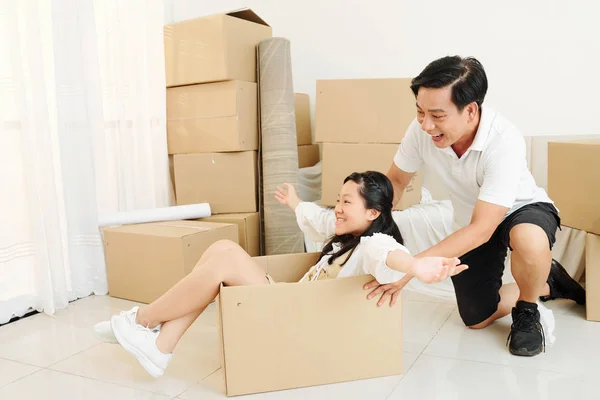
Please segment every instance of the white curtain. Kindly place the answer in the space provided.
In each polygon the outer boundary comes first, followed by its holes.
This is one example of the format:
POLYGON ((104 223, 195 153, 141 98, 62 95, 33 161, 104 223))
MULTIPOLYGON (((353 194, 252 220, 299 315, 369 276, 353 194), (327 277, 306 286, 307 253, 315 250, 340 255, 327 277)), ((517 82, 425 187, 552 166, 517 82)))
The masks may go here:
POLYGON ((66 307, 69 301, 93 294, 106 294, 107 286, 101 237, 97 224, 98 213, 167 206, 169 202, 169 180, 165 120, 165 89, 162 28, 164 6, 160 0, 0 0, 0 186, 0 324, 33 309, 51 314, 57 309, 66 307))

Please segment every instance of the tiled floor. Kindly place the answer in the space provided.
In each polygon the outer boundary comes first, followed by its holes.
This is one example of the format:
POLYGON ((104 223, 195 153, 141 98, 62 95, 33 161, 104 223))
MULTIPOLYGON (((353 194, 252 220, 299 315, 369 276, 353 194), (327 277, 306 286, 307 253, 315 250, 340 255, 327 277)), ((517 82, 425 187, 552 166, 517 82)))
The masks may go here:
MULTIPOLYGON (((481 331, 472 331, 465 328, 460 320, 454 303, 404 293, 404 362, 406 370, 404 375, 254 395, 241 398, 288 399, 422 399, 599 399, 600 395, 596 380, 600 373, 600 323, 585 322, 584 308, 569 302, 546 303, 555 312, 557 341, 545 354, 532 358, 512 357, 504 346, 510 325, 510 316, 481 331)), ((216 332, 215 308, 212 304, 185 335, 165 376, 154 380, 138 365, 135 359, 118 346, 99 342, 93 335, 92 325, 123 309, 129 309, 134 303, 103 296, 93 296, 75 302, 52 318, 41 313, 0 328, 0 399, 59 399, 63 400, 98 399, 225 399, 223 373, 219 366, 216 332)))

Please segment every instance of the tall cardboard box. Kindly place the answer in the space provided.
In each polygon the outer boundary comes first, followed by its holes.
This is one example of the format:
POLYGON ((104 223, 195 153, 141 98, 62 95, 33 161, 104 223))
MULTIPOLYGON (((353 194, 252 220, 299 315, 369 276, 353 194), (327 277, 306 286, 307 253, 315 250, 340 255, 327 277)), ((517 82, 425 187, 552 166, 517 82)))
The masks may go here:
POLYGON ((548 195, 556 204, 563 225, 600 235, 600 173, 600 140, 596 140, 569 142, 548 142, 548 195))
POLYGON ((257 152, 253 151, 245 152, 187 154, 175 154, 174 161, 175 181, 177 204, 181 205, 203 203, 209 203, 213 214, 252 212, 257 212, 257 152))
POLYGON ((167 87, 171 87, 201 83, 230 80, 239 80, 256 83, 256 47, 259 42, 272 36, 272 28, 249 8, 185 21, 165 26, 164 31, 164 41, 166 80, 167 87))
POLYGON ((312 135, 310 114, 309 95, 295 92, 294 96, 295 108, 295 115, 297 138, 297 146, 306 145, 310 145, 312 142, 312 135))
POLYGON ((202 221, 237 224, 238 230, 239 243, 242 248, 247 251, 250 256, 260 256, 260 221, 259 212, 254 213, 247 213, 225 214, 213 215, 210 217, 201 219, 202 221))
POLYGON ((410 88, 410 79, 401 78, 397 79, 367 79, 321 80, 317 81, 316 96, 315 134, 316 142, 355 143, 400 143, 409 125, 416 116, 415 98, 410 88))
POLYGON ((298 152, 299 168, 312 167, 320 161, 320 156, 319 145, 315 144, 311 144, 309 145, 304 145, 298 146, 298 152))
POLYGON ((191 221, 171 221, 167 222, 130 225, 106 228, 103 231, 103 235, 109 291, 111 296, 149 304, 159 297, 190 272, 210 245, 219 240, 226 239, 238 242, 238 227, 232 224, 191 221))
POLYGON ((397 304, 393 307, 376 307, 376 302, 366 300, 363 284, 373 279, 370 275, 305 283, 296 283, 319 258, 317 252, 259 257, 253 259, 279 283, 266 285, 227 287, 221 287, 218 304, 218 326, 226 384, 226 391, 229 396, 271 391, 401 374, 403 370, 402 361, 402 304, 397 304))
POLYGON ((595 321, 600 322, 600 236, 589 233, 586 236, 586 268, 585 272, 586 292, 586 319, 589 321, 595 321))
POLYGON ((167 134, 169 154, 243 151, 258 150, 257 83, 238 81, 220 82, 171 88, 167 89, 167 134))
MULTIPOLYGON (((364 172, 368 170, 378 171, 387 174, 393 162, 393 158, 398 148, 398 144, 355 144, 323 143, 322 180, 322 198, 321 205, 335 207, 338 194, 343 184, 344 179, 353 172, 364 172)), ((419 203, 421 199, 422 173, 416 172, 395 209, 402 210, 419 203)))

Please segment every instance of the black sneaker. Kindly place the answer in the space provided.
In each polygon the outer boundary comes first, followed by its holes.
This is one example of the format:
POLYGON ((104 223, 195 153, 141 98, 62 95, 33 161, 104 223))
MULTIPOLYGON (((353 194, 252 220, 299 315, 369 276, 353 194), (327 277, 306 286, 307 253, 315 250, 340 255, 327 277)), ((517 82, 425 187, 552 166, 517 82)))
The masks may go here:
POLYGON ((509 344, 509 350, 511 354, 519 356, 534 356, 539 354, 545 350, 545 339, 543 329, 540 320, 540 315, 537 308, 537 304, 519 301, 512 310, 512 314, 513 322, 511 327, 511 331, 507 339, 507 344, 509 344))
POLYGON ((540 300, 544 302, 555 299, 562 298, 573 300, 578 304, 585 305, 586 299, 586 294, 585 290, 578 282, 573 279, 559 262, 553 259, 552 261, 551 268, 547 282, 550 289, 550 294, 547 296, 541 296, 540 300))

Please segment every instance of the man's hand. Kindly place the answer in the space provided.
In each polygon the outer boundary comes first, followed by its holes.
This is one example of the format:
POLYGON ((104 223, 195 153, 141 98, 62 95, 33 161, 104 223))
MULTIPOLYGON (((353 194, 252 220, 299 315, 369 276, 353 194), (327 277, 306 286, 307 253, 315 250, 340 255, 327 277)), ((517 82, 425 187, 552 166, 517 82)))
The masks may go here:
POLYGON ((396 302, 400 292, 405 286, 413 277, 407 274, 400 280, 394 283, 381 285, 377 280, 373 280, 364 285, 364 290, 369 290, 374 289, 367 295, 367 299, 371 299, 377 295, 382 294, 377 304, 378 307, 383 305, 388 297, 390 298, 390 306, 393 306, 396 302))

